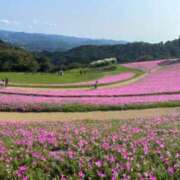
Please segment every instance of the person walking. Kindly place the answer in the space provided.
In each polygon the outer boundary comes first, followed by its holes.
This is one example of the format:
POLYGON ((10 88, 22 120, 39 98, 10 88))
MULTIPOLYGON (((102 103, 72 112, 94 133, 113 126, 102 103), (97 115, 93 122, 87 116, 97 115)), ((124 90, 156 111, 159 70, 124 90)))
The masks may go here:
POLYGON ((5 80, 5 87, 7 87, 9 82, 9 79, 7 77, 5 80))
POLYGON ((98 87, 98 80, 96 80, 94 86, 95 89, 99 88, 98 87))
POLYGON ((83 73, 82 70, 79 71, 80 75, 84 74, 83 73))

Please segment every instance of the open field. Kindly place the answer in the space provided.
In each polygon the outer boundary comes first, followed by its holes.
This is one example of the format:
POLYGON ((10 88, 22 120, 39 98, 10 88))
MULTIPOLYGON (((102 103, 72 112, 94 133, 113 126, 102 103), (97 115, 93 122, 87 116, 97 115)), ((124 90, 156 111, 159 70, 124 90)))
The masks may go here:
POLYGON ((68 88, 79 87, 88 87, 94 85, 96 79, 100 80, 99 81, 99 85, 113 84, 114 83, 131 79, 138 76, 142 74, 144 72, 131 68, 130 68, 123 66, 117 65, 115 70, 107 70, 101 71, 103 70, 90 69, 86 69, 84 74, 80 74, 80 69, 76 69, 65 71, 63 76, 58 75, 58 73, 25 73, 5 72, 1 72, 0 75, 0 79, 7 78, 5 77, 9 78, 10 83, 9 84, 10 86, 29 87, 44 87, 46 88, 51 87, 53 88, 58 87, 62 88, 64 87, 68 88))

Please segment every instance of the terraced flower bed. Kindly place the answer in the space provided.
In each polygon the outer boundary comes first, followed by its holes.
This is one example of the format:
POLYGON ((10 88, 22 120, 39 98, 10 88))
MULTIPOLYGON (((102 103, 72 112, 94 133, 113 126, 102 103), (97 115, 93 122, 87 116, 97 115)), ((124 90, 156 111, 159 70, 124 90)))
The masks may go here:
POLYGON ((140 69, 146 71, 150 71, 155 69, 156 68, 157 68, 162 64, 168 60, 157 60, 155 61, 146 61, 131 63, 123 64, 123 66, 130 68, 135 68, 140 69))
POLYGON ((135 108, 140 106, 144 107, 152 104, 157 104, 157 107, 161 107, 161 103, 169 103, 170 105, 177 101, 176 106, 180 106, 180 94, 175 94, 177 95, 155 95, 147 96, 113 97, 109 97, 111 98, 105 97, 89 97, 77 98, 73 97, 69 98, 64 98, 42 97, 23 96, 11 95, 2 95, 0 96, 1 102, 0 107, 0 111, 21 111, 25 112, 38 111, 63 111, 63 106, 67 106, 67 108, 69 104, 69 111, 75 111, 79 105, 79 110, 77 111, 81 111, 81 106, 83 106, 88 107, 86 111, 98 110, 102 110, 102 107, 108 107, 104 109, 114 110, 113 109, 114 105, 116 108, 114 109, 124 109, 122 108, 128 109, 135 108))
POLYGON ((130 179, 147 179, 151 180, 162 179, 178 179, 180 176, 180 124, 180 118, 177 114, 169 117, 149 119, 139 119, 127 121, 120 120, 106 121, 87 121, 63 123, 57 122, 48 122, 44 121, 32 123, 26 121, 18 122, 5 121, 0 122, 0 179, 13 179, 16 178, 25 180, 32 179, 94 179, 113 179, 111 180, 121 179, 125 180, 130 179))
MULTIPOLYGON (((72 105, 76 104, 79 106, 90 106, 87 110, 92 110, 97 109, 101 110, 100 106, 110 106, 114 106, 119 107, 119 110, 125 106, 146 106, 150 104, 169 103, 180 102, 180 63, 164 66, 158 70, 152 71, 147 75, 143 78, 137 81, 127 85, 120 87, 106 89, 102 88, 87 90, 43 90, 27 89, 9 88, 5 88, 0 89, 0 110, 5 111, 9 110, 28 111, 32 110, 36 111, 41 110, 46 110, 50 111, 56 107, 56 111, 62 111, 62 106, 67 105, 72 105), (96 105, 96 108, 92 107, 96 105)), ((105 77, 104 82, 107 80, 105 77)), ((150 63, 152 67, 152 62, 150 62, 150 63)), ((111 79, 111 77, 108 78, 111 79)))
POLYGON ((144 95, 149 94, 155 94, 162 93, 167 94, 169 93, 180 92, 180 63, 178 64, 170 65, 151 73, 144 78, 138 81, 122 87, 119 87, 107 89, 102 88, 98 89, 82 90, 46 90, 24 89, 13 88, 7 89, 0 89, 0 93, 4 92, 5 93, 9 93, 25 95, 46 96, 63 97, 82 97, 93 96, 91 97, 104 96, 111 96, 132 95, 136 95, 140 94, 144 95))

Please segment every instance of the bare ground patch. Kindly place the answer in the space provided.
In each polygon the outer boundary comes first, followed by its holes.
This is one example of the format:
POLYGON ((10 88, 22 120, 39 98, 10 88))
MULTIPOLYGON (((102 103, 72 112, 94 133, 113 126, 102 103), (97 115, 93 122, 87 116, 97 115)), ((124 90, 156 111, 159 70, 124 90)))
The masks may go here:
POLYGON ((174 114, 180 114, 180 108, 178 107, 176 108, 157 108, 153 109, 137 110, 116 111, 111 111, 103 112, 99 111, 95 112, 73 113, 12 113, 0 112, 0 120, 3 121, 65 121, 84 120, 111 120, 116 119, 118 120, 123 119, 127 119, 146 118, 150 118, 164 116, 174 114))

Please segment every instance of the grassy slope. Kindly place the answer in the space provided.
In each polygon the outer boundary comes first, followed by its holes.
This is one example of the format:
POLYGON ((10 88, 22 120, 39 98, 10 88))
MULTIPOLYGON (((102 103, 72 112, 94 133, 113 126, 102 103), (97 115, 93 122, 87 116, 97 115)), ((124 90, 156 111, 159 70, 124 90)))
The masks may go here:
POLYGON ((79 70, 79 69, 72 70, 68 71, 65 72, 64 76, 58 76, 57 73, 25 73, 5 72, 1 72, 0 75, 0 79, 2 79, 6 77, 8 77, 10 81, 10 83, 25 84, 23 85, 28 84, 40 85, 45 84, 53 84, 68 83, 81 82, 93 80, 100 78, 107 75, 113 75, 124 72, 134 72, 137 74, 143 73, 140 71, 128 68, 118 65, 116 70, 112 71, 98 71, 92 70, 94 71, 89 71, 84 75, 80 75, 79 70))

